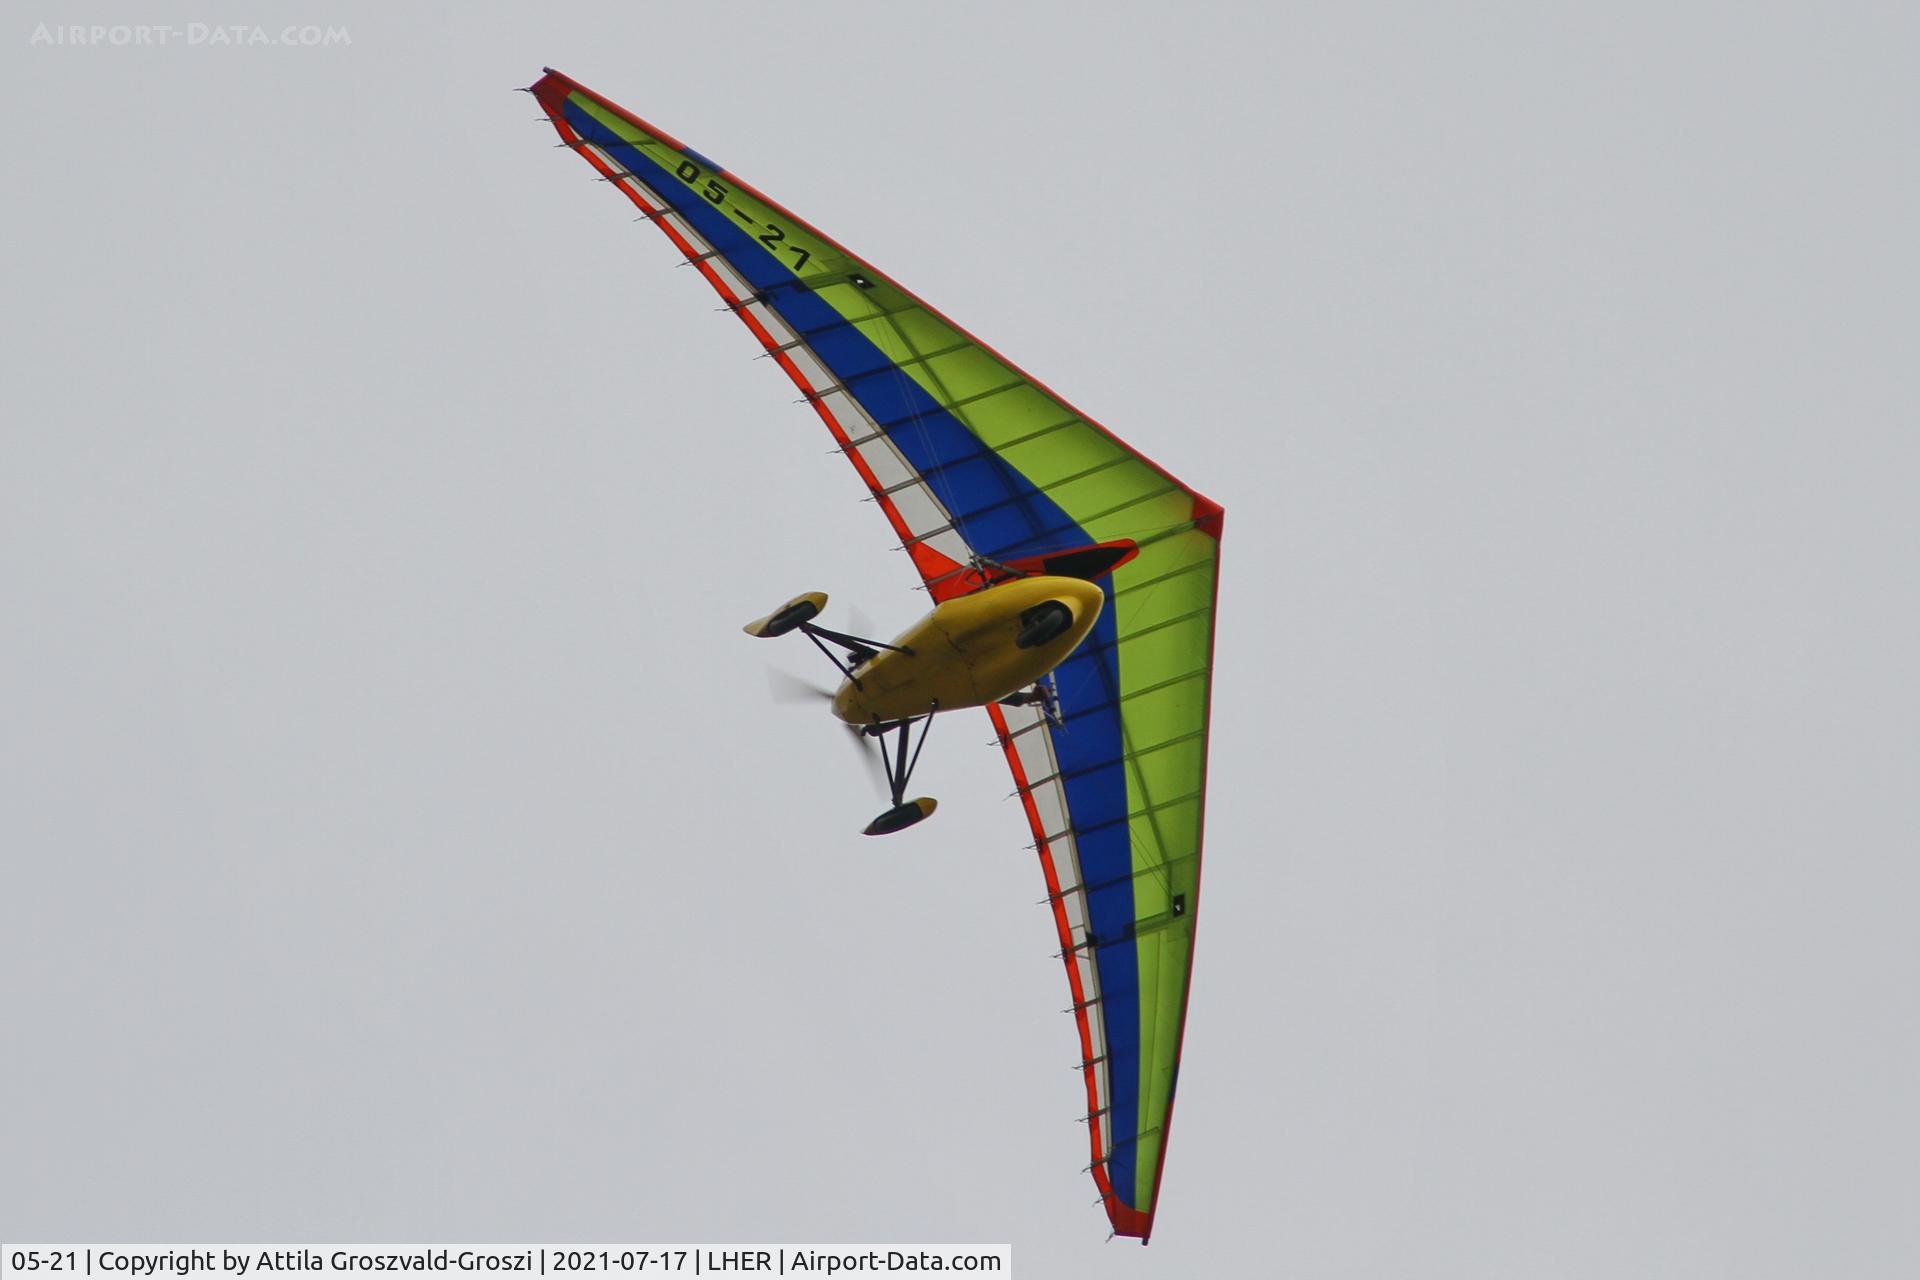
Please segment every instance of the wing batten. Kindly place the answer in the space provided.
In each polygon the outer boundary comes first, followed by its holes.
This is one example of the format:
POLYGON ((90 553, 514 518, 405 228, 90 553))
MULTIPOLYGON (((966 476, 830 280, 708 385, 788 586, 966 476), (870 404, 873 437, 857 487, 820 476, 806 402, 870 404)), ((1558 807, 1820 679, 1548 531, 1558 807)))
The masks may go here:
MULTIPOLYGON (((1076 1029, 1081 1043, 1080 1066, 1087 1099, 1090 1149, 1094 1163, 1100 1165, 1111 1142, 1112 1091, 1108 1073, 1110 1058, 1102 1024, 1086 1012, 1098 999, 1098 974, 1092 965, 1070 953, 1074 931, 1086 927, 1086 898, 1084 892, 1062 890, 1058 862, 1064 861, 1075 882, 1084 879, 1073 841, 1051 842, 1041 837, 1037 850, 1059 941, 1063 949, 1076 1029)), ((1066 815, 1064 795, 1057 786, 1050 790, 1027 784, 1026 771, 1029 753, 1045 768, 1052 756, 1045 715, 1035 707, 1010 708, 989 706, 988 713, 999 735, 1030 825, 1037 832, 1044 830, 1043 806, 1059 819, 1066 815), (1028 727, 1042 729, 1029 744, 1016 740, 1028 727), (1023 719, 1030 723, 1021 730, 1011 729, 1012 724, 1023 719)), ((1111 1206, 1115 1192, 1103 1167, 1094 1177, 1104 1202, 1111 1206)))
MULTIPOLYGON (((672 205, 670 196, 662 193, 657 176, 643 172, 643 166, 611 157, 596 141, 576 148, 599 168, 624 175, 616 184, 660 227, 744 321, 814 407, 882 507, 903 542, 933 542, 945 529, 912 519, 901 509, 900 495, 911 485, 912 476, 900 468, 886 468, 886 457, 898 455, 881 431, 873 434, 888 452, 874 454, 853 443, 839 420, 842 415, 859 417, 859 402, 839 386, 823 386, 820 373, 832 369, 786 321, 787 316, 765 303, 763 288, 779 282, 756 280, 750 272, 743 272, 706 233, 714 228, 687 214, 692 205, 672 205), (892 469, 909 484, 890 494, 876 476, 876 469, 892 469), (776 317, 786 334, 776 336, 767 326, 776 317), (816 366, 816 371, 800 367, 802 358, 816 366), (845 403, 828 403, 839 394, 845 403)), ((587 124, 549 101, 549 117, 561 131, 587 124)), ((829 323, 812 326, 817 332, 828 333, 840 326, 829 323)), ((962 544, 947 549, 947 555, 968 555, 962 544)), ((883 374, 887 366, 876 361, 870 371, 883 374)), ((924 505, 938 509, 937 500, 924 505)))

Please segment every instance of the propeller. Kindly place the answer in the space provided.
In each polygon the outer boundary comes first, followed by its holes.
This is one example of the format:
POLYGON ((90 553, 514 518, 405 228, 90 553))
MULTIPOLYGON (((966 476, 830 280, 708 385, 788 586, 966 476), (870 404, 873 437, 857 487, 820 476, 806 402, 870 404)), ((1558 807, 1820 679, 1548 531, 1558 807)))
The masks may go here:
POLYGON ((885 767, 878 753, 885 749, 884 744, 867 736, 859 727, 849 724, 844 726, 849 741, 860 758, 865 771, 879 794, 891 796, 885 767))
MULTIPOLYGON (((858 726, 846 725, 850 738, 874 787, 881 795, 890 797, 890 789, 885 766, 879 754, 886 749, 883 742, 869 737, 858 726)), ((872 617, 855 601, 847 606, 848 625, 852 635, 872 639, 882 638, 875 632, 872 617)))
MULTIPOLYGON (((834 691, 779 668, 770 667, 765 670, 770 694, 777 701, 788 704, 829 703, 836 697, 834 691)), ((859 727, 840 722, 846 740, 860 758, 864 770, 882 795, 890 795, 885 768, 877 753, 883 746, 863 733, 859 727)))

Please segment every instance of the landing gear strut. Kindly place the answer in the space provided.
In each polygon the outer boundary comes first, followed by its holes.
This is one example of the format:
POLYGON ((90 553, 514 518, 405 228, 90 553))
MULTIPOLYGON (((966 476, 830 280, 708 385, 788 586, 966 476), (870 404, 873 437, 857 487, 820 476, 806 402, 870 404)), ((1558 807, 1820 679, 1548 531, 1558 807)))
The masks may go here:
POLYGON ((813 621, 829 599, 824 592, 811 592, 794 598, 767 616, 746 624, 742 629, 748 634, 762 638, 772 638, 799 630, 857 687, 861 684, 853 671, 875 658, 882 649, 912 655, 913 649, 843 633, 816 625, 813 621), (844 659, 829 648, 828 641, 845 651, 844 659))
POLYGON ((919 721, 922 726, 918 741, 909 758, 908 747, 915 719, 911 718, 863 727, 858 732, 880 741, 880 754, 889 787, 892 807, 874 819, 863 831, 868 836, 890 834, 914 825, 932 814, 937 806, 935 799, 923 797, 908 801, 902 798, 930 729, 932 719, 939 706, 935 703, 919 721), (889 753, 884 736, 890 732, 899 734, 893 752, 889 753))

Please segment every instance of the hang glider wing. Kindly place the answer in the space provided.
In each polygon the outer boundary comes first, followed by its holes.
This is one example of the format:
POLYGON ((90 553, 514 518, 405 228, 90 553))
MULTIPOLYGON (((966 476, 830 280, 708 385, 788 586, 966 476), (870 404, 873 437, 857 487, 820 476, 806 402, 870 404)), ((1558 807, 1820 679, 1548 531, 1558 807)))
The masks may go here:
POLYGON ((800 389, 863 480, 936 601, 973 589, 989 567, 1127 539, 1139 547, 1104 579, 1110 602, 1092 634, 1054 676, 1064 722, 1056 728, 1038 706, 989 708, 1035 839, 1070 987, 1084 1075, 1092 1173, 1117 1233, 1146 1239, 1152 1228, 1177 1078, 1197 912, 1221 508, 1178 481, 886 276, 706 157, 551 69, 531 89, 560 136, 671 239, 800 389))

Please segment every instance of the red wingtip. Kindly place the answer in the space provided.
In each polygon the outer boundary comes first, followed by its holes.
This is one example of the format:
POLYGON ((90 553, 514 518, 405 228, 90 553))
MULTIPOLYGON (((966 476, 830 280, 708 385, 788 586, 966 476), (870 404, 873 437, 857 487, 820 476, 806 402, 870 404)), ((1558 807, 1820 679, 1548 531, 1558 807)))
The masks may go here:
POLYGON ((1193 501, 1192 518, 1196 528, 1217 540, 1221 537, 1224 515, 1224 510, 1220 505, 1202 496, 1196 494, 1193 501))
POLYGON ((547 110, 550 117, 557 115, 574 83, 562 74, 549 68, 543 68, 543 76, 529 87, 529 91, 547 110))
POLYGON ((1142 1244, 1146 1244, 1151 1227, 1151 1215, 1135 1208, 1118 1203, 1117 1199, 1108 1201, 1109 1216, 1117 1236, 1139 1238, 1142 1244))

